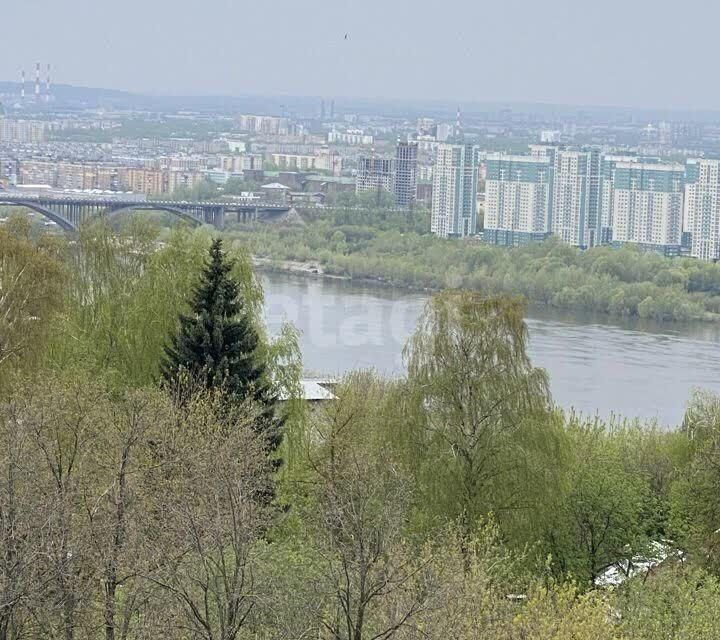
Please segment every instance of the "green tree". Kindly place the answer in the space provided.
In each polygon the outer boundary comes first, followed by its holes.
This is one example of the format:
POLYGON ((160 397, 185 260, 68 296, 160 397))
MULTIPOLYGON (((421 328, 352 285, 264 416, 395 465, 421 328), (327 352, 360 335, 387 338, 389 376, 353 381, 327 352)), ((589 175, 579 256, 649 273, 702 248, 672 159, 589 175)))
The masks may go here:
POLYGON ((697 391, 693 396, 688 406, 682 428, 689 445, 689 458, 686 465, 680 466, 671 490, 671 515, 673 534, 683 546, 689 550, 709 568, 716 572, 720 572, 720 396, 706 392, 697 391))
POLYGON ((192 391, 194 385, 207 389, 220 389, 233 402, 254 401, 259 409, 258 430, 264 433, 273 451, 281 444, 280 420, 276 413, 278 398, 268 378, 266 365, 261 356, 262 346, 250 312, 244 305, 238 284, 232 277, 233 261, 222 251, 222 240, 216 239, 212 244, 200 281, 194 292, 189 314, 181 314, 179 330, 166 350, 166 358, 162 366, 162 374, 165 380, 182 392, 192 391))
POLYGON ((4 372, 6 363, 21 366, 33 365, 41 355, 45 340, 51 328, 54 316, 62 306, 62 289, 66 275, 56 246, 44 240, 34 244, 30 239, 27 226, 11 220, 10 230, 0 230, 0 367, 4 372))
POLYGON ((649 535, 654 533, 657 518, 648 478, 631 467, 632 449, 625 447, 631 440, 609 430, 601 423, 578 423, 572 420, 568 431, 572 446, 564 492, 551 512, 544 514, 548 521, 545 537, 548 551, 559 574, 569 574, 589 585, 609 566, 627 561, 644 551, 649 535))
POLYGON ((523 319, 524 305, 520 300, 506 297, 488 298, 472 292, 444 292, 431 300, 415 334, 406 347, 408 365, 407 416, 401 417, 402 429, 401 450, 406 450, 424 493, 422 510, 442 519, 461 522, 468 536, 479 522, 492 511, 502 526, 522 526, 534 505, 542 504, 557 482, 554 473, 562 461, 562 432, 560 423, 553 411, 546 372, 532 366, 526 351, 527 329, 523 319))
POLYGON ((716 577, 694 567, 681 565, 664 566, 646 580, 640 578, 632 580, 621 589, 618 606, 621 622, 622 638, 628 640, 720 640, 720 619, 717 614, 720 603, 720 585, 716 577))

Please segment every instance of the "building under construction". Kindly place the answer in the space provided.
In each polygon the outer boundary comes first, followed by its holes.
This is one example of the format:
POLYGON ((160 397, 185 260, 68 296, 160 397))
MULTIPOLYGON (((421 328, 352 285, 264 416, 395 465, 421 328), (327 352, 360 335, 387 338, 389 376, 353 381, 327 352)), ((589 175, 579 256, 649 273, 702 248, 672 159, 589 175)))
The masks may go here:
POLYGON ((417 160, 418 148, 417 143, 411 142, 398 142, 396 148, 394 179, 393 188, 396 204, 400 206, 412 206, 416 200, 417 188, 417 160))

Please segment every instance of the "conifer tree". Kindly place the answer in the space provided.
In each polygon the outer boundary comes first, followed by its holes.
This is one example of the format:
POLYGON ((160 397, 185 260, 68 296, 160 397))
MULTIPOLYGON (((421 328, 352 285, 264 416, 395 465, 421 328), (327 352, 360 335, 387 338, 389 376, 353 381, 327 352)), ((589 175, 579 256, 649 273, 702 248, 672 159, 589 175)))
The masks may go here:
POLYGON ((231 273, 234 263, 222 250, 222 240, 216 239, 212 244, 200 281, 192 295, 190 313, 181 315, 179 329, 170 346, 165 348, 166 356, 162 366, 162 374, 165 380, 176 387, 187 381, 201 389, 220 389, 229 402, 254 401, 260 412, 257 422, 257 430, 265 436, 272 451, 279 447, 282 437, 280 432, 281 420, 276 414, 278 399, 267 378, 266 367, 260 356, 260 338, 249 313, 243 304, 238 285, 231 273))

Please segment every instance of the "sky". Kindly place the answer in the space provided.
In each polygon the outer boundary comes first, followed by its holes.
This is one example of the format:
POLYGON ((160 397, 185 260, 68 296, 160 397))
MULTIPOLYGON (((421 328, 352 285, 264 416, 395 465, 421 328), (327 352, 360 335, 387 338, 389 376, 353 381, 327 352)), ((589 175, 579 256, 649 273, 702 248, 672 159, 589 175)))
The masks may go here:
POLYGON ((717 69, 720 4, 709 0, 217 0, 0 0, 0 80, 16 80, 23 68, 31 79, 36 61, 53 64, 53 82, 172 95, 277 95, 442 100, 464 102, 509 102, 698 109, 720 109, 720 86, 717 69))

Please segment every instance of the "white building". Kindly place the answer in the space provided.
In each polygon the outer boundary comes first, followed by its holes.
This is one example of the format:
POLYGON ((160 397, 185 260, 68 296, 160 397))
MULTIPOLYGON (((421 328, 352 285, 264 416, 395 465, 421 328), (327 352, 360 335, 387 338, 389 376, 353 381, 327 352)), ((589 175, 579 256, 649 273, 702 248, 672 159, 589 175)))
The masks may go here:
POLYGON ((486 178, 484 232, 484 240, 488 243, 513 246, 536 240, 541 240, 548 235, 550 228, 550 202, 552 179, 552 166, 550 157, 540 157, 488 154, 486 162, 487 169, 486 178))
POLYGON ((596 231, 598 226, 600 167, 600 154, 598 150, 582 151, 573 151, 555 150, 549 155, 554 155, 553 186, 551 209, 552 232, 566 243, 584 248, 593 246, 599 242, 596 231))
POLYGON ((601 160, 601 171, 599 205, 599 244, 609 244, 612 240, 612 233, 614 221, 614 207, 613 187, 615 172, 617 165, 623 163, 633 163, 640 162, 641 158, 634 156, 604 155, 601 160))
POLYGON ((245 171, 261 170, 263 167, 263 158, 262 154, 244 153, 239 154, 225 155, 218 155, 218 165, 220 169, 233 173, 239 173, 245 171))
POLYGON ((552 144, 556 144, 560 142, 561 136, 561 132, 556 130, 544 130, 540 132, 540 139, 541 143, 552 144))
POLYGON ((417 124, 416 129, 417 133, 421 135, 428 135, 432 133, 436 126, 435 120, 431 118, 425 117, 419 117, 417 120, 417 124))
POLYGON ((10 119, 0 116, 0 142, 19 143, 41 143, 46 141, 47 125, 45 122, 41 121, 10 119))
POLYGON ((269 135, 287 135, 289 132, 289 122, 287 118, 262 115, 240 115, 237 120, 239 130, 248 132, 269 135))
POLYGON ((685 209, 685 230, 691 234, 691 256, 705 260, 720 260, 720 160, 701 160, 688 160, 686 167, 685 209))
POLYGON ((437 156, 433 176, 433 186, 431 232, 441 237, 459 236, 464 237, 476 234, 477 215, 476 210, 478 150, 472 145, 439 144, 437 151, 437 156))
POLYGON ((617 245, 629 243, 670 256, 679 255, 682 232, 684 192, 684 167, 679 164, 671 164, 652 162, 617 162, 614 167, 612 182, 612 242, 617 245))
POLYGON ((339 144, 351 146, 369 146, 373 144, 374 140, 374 136, 364 133, 363 129, 349 129, 344 132, 333 129, 332 131, 328 132, 328 143, 335 144, 339 144))
POLYGON ((440 142, 445 142, 449 139, 453 132, 453 128, 451 125, 444 123, 439 123, 436 128, 436 140, 440 142))

